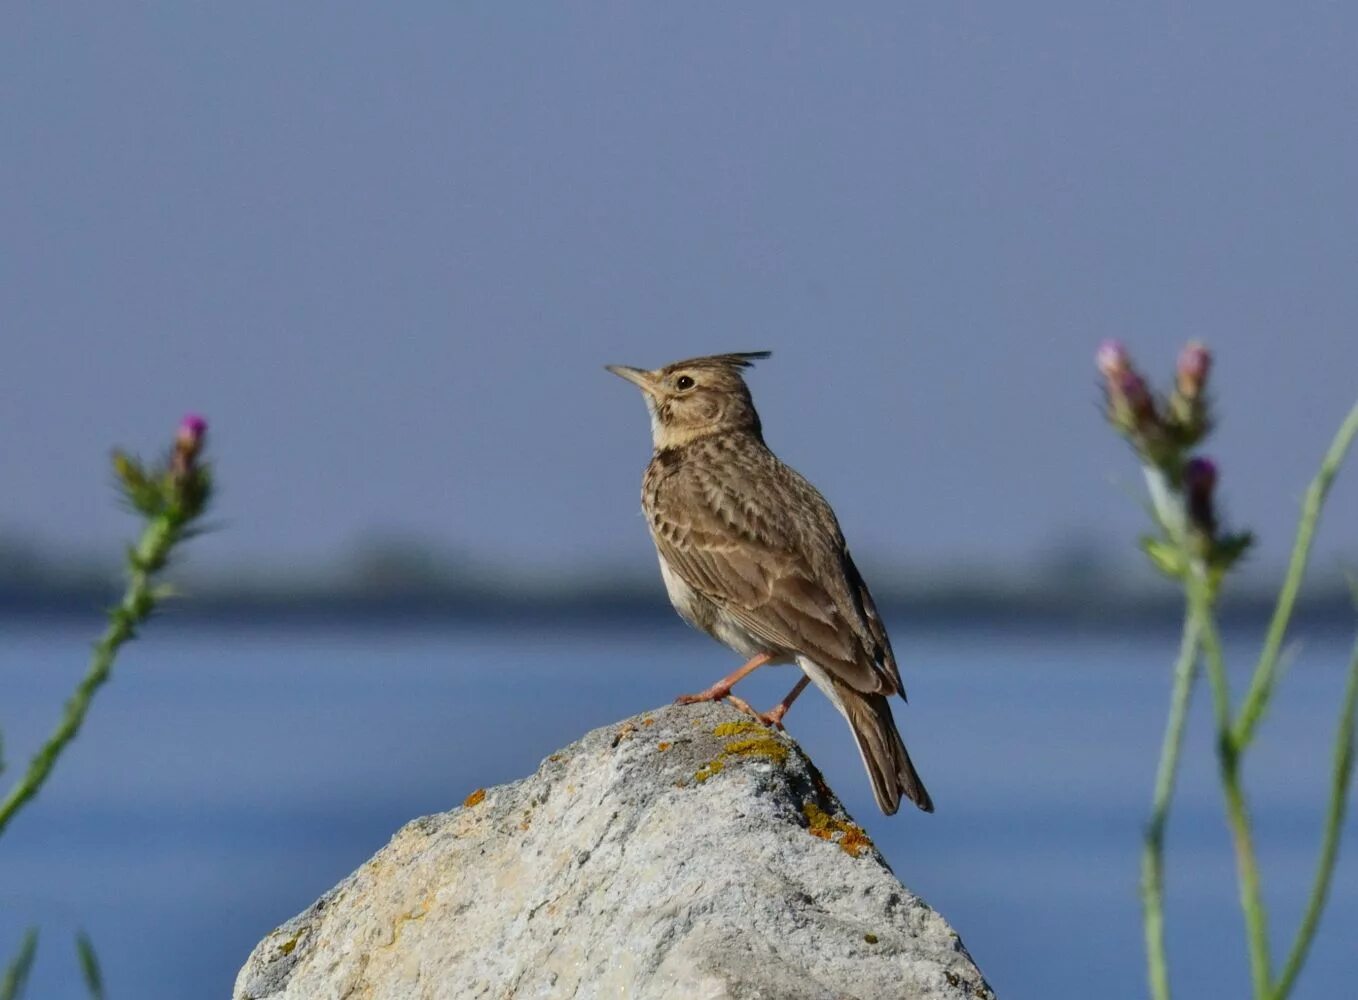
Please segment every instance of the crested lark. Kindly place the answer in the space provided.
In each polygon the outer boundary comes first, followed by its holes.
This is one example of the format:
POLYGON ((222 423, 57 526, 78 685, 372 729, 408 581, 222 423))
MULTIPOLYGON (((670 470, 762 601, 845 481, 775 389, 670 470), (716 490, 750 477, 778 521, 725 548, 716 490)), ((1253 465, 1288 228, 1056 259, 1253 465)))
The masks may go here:
POLYGON ((880 808, 889 815, 897 810, 902 793, 926 812, 934 806, 914 767, 892 717, 888 696, 904 692, 890 643, 869 591, 850 556, 835 515, 821 494, 797 472, 782 463, 765 445, 758 416, 741 372, 768 351, 693 358, 650 371, 618 365, 607 369, 641 388, 651 417, 654 453, 643 478, 642 500, 667 592, 677 611, 689 624, 706 632, 749 659, 745 665, 701 693, 680 697, 680 703, 726 699, 775 726, 809 682, 814 682, 847 720, 856 740, 880 808), (806 675, 769 714, 756 713, 730 692, 735 683, 762 665, 794 662, 806 675))

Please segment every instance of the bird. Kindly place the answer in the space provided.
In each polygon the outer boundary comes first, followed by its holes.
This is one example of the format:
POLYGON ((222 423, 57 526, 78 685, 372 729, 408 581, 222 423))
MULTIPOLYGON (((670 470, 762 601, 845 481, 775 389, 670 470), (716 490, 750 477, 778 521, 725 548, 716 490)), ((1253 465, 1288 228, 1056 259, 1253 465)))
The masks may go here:
POLYGON ((853 560, 832 507, 808 480, 778 459, 768 446, 743 372, 771 352, 753 351, 690 358, 651 370, 619 365, 604 368, 640 388, 650 415, 654 450, 642 480, 642 504, 669 599, 682 619, 748 659, 742 666, 703 691, 676 699, 681 704, 726 700, 769 725, 782 729, 784 716, 810 682, 825 694, 850 726, 881 811, 894 814, 903 796, 927 813, 935 809, 891 715, 890 695, 906 696, 888 635, 868 588, 853 560), (731 692, 736 683, 763 665, 796 663, 804 675, 772 711, 760 714, 731 692))

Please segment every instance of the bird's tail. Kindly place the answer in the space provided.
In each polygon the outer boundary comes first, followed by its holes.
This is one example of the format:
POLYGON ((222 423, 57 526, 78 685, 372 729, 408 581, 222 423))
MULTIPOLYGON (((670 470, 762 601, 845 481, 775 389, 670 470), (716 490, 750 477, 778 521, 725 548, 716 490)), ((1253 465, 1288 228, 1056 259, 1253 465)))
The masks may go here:
POLYGON ((934 812, 934 805, 911 760, 895 723, 887 697, 880 694, 866 694, 837 683, 838 700, 853 733, 873 788, 875 798, 882 811, 889 815, 897 811, 902 794, 925 812, 934 812))

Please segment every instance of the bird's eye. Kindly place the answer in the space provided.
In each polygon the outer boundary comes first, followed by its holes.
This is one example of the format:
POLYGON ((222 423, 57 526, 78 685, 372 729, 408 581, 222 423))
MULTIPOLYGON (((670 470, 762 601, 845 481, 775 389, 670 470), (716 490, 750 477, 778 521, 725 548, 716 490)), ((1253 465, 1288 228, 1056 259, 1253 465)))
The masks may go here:
POLYGON ((687 390, 691 388, 695 385, 694 379, 687 375, 681 375, 676 380, 675 384, 677 389, 681 391, 687 390))

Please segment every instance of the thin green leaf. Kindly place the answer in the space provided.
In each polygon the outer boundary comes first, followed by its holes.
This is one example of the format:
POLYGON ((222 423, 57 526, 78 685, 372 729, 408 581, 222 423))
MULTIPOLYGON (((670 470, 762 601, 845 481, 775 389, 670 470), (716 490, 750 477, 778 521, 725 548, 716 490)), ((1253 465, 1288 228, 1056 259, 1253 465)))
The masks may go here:
POLYGON ((35 956, 38 939, 37 928, 29 928, 26 933, 16 955, 6 968, 3 978, 0 978, 0 1000, 19 1000, 23 996, 35 956))
POLYGON ((1248 746, 1272 693, 1278 658, 1305 573, 1317 525, 1328 494, 1352 443, 1358 435, 1358 405, 1355 405, 1345 419, 1326 453, 1319 470, 1307 491, 1287 572, 1277 600, 1259 659, 1234 727, 1234 740, 1239 747, 1248 746))
POLYGON ((105 994, 102 976, 96 953, 87 934, 82 930, 76 935, 76 949, 87 990, 92 1000, 105 1000, 105 994))
POLYGON ((1186 564, 1182 552, 1170 543, 1147 535, 1141 541, 1141 547, 1157 570, 1172 578, 1181 578, 1185 572, 1186 564))
POLYGON ((1305 912, 1282 972, 1273 993, 1274 1000, 1286 1000, 1306 960, 1330 892, 1352 783, 1356 745, 1358 741, 1358 644, 1356 642, 1350 662, 1345 692, 1342 701, 1334 748, 1331 784, 1320 853, 1312 886, 1305 912))

